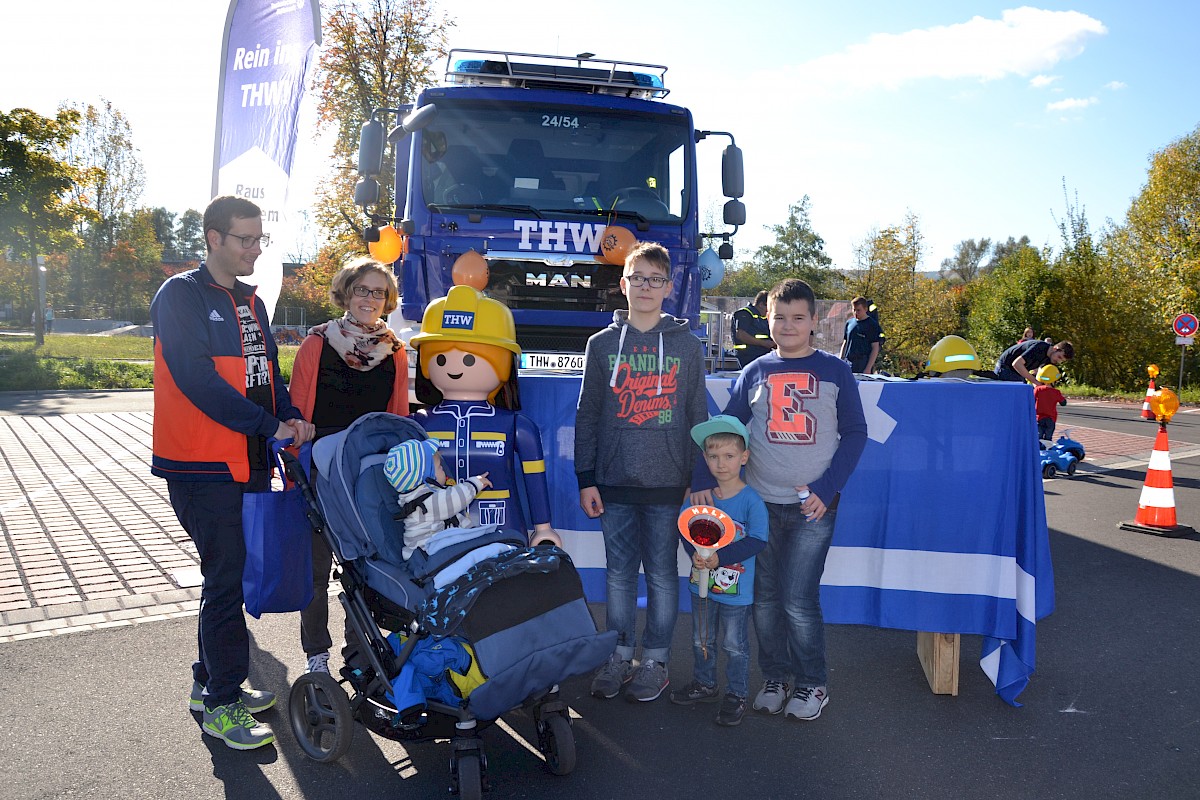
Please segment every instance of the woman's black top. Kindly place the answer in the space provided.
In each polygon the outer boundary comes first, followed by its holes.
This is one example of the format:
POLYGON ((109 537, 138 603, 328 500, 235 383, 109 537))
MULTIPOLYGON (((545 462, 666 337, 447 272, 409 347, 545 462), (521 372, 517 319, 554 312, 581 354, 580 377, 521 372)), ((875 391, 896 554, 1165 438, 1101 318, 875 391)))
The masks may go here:
POLYGON ((315 426, 317 438, 343 430, 361 416, 369 412, 386 410, 391 399, 395 378, 395 360, 389 357, 367 372, 351 369, 329 343, 325 342, 321 351, 316 386, 312 422, 315 426))

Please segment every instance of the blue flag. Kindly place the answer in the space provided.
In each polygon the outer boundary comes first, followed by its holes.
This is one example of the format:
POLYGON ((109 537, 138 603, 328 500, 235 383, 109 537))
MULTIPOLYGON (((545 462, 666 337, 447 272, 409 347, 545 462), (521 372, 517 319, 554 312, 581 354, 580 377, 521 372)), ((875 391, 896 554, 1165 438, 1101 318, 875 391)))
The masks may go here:
POLYGON ((318 0, 231 0, 224 36, 214 156, 213 195, 235 195, 254 201, 263 211, 264 231, 275 241, 260 255, 251 281, 259 285, 258 295, 273 315, 282 280, 282 259, 288 236, 286 214, 289 185, 296 149, 300 108, 322 35, 318 0))

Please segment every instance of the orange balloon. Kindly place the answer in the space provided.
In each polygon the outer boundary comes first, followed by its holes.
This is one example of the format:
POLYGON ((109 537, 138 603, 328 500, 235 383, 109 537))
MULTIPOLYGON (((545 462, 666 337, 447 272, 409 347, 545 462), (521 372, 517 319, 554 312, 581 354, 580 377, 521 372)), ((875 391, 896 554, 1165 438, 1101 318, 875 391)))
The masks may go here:
POLYGON ((484 291, 487 287, 489 276, 489 269, 485 258, 474 250, 469 250, 458 257, 452 267, 452 280, 455 285, 462 285, 469 286, 479 291, 484 291))
POLYGON ((599 256, 601 260, 613 265, 623 266, 627 255, 637 242, 633 234, 627 229, 620 226, 610 225, 602 232, 599 256))
POLYGON ((397 230, 389 224, 379 229, 379 240, 375 242, 368 242, 368 249, 372 257, 384 264, 390 264, 396 261, 403 253, 403 239, 397 230))

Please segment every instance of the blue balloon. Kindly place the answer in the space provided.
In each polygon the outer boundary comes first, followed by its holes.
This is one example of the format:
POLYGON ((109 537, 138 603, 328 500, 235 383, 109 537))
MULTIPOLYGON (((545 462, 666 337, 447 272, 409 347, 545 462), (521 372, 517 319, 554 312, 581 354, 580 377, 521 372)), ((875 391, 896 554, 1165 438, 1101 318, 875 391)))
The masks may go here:
POLYGON ((707 248, 699 254, 697 261, 703 289, 713 289, 722 282, 725 271, 724 262, 714 250, 707 248))

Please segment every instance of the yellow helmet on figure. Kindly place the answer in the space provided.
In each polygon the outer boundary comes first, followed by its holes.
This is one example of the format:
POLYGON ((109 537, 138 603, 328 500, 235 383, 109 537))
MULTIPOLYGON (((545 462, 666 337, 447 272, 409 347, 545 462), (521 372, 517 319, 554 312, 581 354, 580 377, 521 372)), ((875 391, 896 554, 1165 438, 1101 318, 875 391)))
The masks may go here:
POLYGON ((925 368, 925 372, 946 377, 969 377, 973 371, 981 369, 980 360, 973 346, 963 338, 956 335, 949 335, 941 339, 931 348, 928 361, 925 368))
POLYGON ((1057 366, 1051 364, 1047 364, 1039 368, 1035 375, 1036 382, 1043 384, 1054 384, 1060 377, 1060 372, 1057 366))
POLYGON ((490 345, 503 348, 517 355, 521 354, 521 348, 517 341, 514 321, 510 310, 499 301, 489 298, 470 286, 460 285, 452 287, 447 297, 437 299, 430 303, 424 313, 420 332, 412 337, 411 343, 415 348, 425 343, 448 341, 466 342, 490 345))

